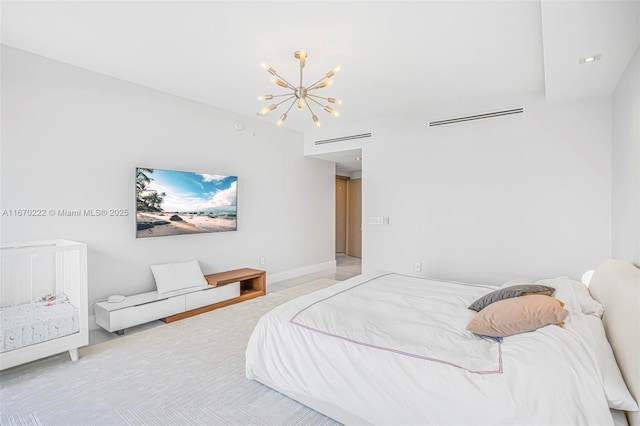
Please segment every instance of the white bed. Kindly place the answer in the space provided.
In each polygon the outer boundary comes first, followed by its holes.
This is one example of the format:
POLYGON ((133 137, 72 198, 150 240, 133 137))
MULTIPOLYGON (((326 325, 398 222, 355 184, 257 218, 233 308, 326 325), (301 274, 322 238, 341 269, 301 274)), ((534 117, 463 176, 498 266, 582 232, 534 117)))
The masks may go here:
MULTIPOLYGON (((563 327, 552 325, 530 332, 507 337, 501 342, 476 336, 464 328, 474 313, 466 307, 477 298, 491 291, 492 287, 429 280, 392 274, 380 276, 361 276, 294 300, 271 311, 259 321, 247 347, 246 377, 257 380, 345 424, 502 424, 506 425, 525 424, 565 425, 570 424, 613 424, 610 400, 620 397, 617 403, 632 409, 629 392, 612 396, 611 383, 605 389, 602 369, 589 327, 600 326, 600 319, 580 313, 580 302, 566 279, 555 283, 564 287, 569 314, 563 327)), ((605 293, 616 301, 604 300, 607 328, 619 328, 612 321, 623 321, 623 328, 634 318, 617 319, 614 314, 621 299, 630 300, 636 326, 638 322, 638 303, 639 271, 631 266, 633 273, 622 281, 627 282, 626 296, 610 296, 617 291, 608 287, 605 293)), ((612 342, 619 361, 627 353, 637 363, 637 329, 635 334, 612 342)), ((617 273, 599 268, 594 275, 592 286, 596 295, 617 273)), ((626 368, 620 363, 631 393, 637 395, 637 365, 626 368)))

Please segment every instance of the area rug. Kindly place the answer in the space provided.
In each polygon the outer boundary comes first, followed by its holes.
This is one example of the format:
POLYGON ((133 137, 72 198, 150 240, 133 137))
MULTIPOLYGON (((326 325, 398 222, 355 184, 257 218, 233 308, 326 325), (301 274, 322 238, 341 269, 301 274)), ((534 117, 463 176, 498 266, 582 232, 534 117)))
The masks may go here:
POLYGON ((249 337, 257 321, 264 313, 293 298, 335 284, 334 280, 320 279, 244 302, 80 349, 80 359, 74 363, 64 354, 7 370, 0 375, 0 424, 6 425, 217 425, 337 425, 334 421, 256 382, 246 379, 244 354, 249 337))

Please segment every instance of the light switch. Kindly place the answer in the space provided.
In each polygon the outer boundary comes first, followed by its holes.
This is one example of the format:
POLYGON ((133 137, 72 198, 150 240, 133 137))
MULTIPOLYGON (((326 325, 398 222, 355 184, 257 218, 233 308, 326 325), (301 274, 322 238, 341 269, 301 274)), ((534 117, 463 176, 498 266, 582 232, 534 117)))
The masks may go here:
POLYGON ((369 225, 383 225, 384 223, 384 218, 379 216, 371 216, 373 217, 369 217, 368 220, 369 225))

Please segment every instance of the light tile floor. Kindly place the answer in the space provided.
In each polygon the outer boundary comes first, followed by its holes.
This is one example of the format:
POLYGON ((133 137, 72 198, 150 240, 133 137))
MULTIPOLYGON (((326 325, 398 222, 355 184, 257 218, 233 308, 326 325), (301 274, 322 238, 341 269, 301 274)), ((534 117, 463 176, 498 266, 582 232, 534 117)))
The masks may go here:
MULTIPOLYGON (((341 254, 336 254, 336 270, 319 271, 315 273, 303 275, 298 277, 273 283, 267 283, 267 292, 269 293, 285 289, 317 279, 326 278, 342 281, 361 274, 361 259, 341 254)), ((117 334, 108 332, 101 328, 90 330, 89 338, 91 346, 100 343, 119 337, 117 334)), ((164 325, 165 323, 161 321, 154 321, 137 326, 126 328, 125 335, 132 334, 155 327, 164 325)))
POLYGON ((334 279, 339 281, 343 281, 347 279, 361 274, 361 259, 341 254, 336 254, 336 270, 319 271, 319 272, 304 275, 270 284, 267 282, 267 291, 272 292, 277 291, 317 279, 324 278, 334 279))

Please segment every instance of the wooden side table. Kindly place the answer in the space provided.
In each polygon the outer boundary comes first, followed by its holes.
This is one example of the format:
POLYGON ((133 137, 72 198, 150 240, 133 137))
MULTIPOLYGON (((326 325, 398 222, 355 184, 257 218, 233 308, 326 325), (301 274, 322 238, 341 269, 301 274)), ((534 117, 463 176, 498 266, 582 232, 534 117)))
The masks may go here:
POLYGON ((223 272, 205 275, 206 281, 212 286, 217 287, 232 283, 240 282, 240 296, 209 305, 194 309, 164 318, 163 321, 167 322, 171 322, 213 310, 222 307, 248 300, 257 297, 262 296, 266 294, 266 273, 265 271, 248 268, 242 268, 223 272))

